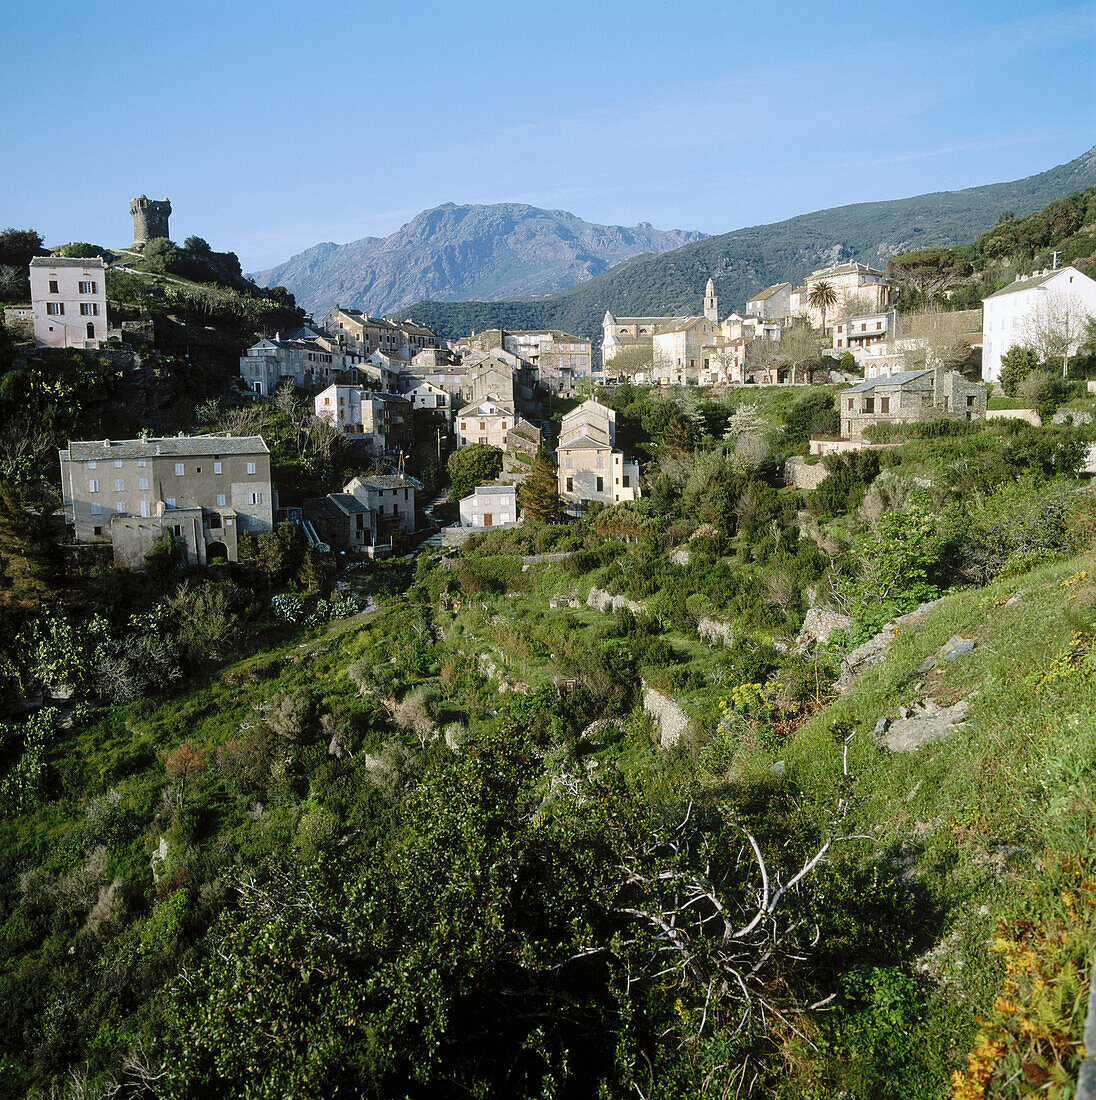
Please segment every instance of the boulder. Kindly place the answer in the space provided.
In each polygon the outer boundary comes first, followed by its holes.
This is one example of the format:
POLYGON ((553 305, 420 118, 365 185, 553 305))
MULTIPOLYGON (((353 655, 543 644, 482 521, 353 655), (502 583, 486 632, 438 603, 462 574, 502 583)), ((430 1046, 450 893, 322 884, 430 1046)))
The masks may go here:
POLYGON ((960 700, 949 707, 941 707, 935 700, 928 698, 908 708, 901 707, 899 719, 887 724, 883 742, 892 752, 913 752, 925 745, 948 736, 966 720, 969 704, 967 700, 960 700))
POLYGON ((900 628, 918 621, 931 608, 939 601, 932 601, 921 605, 914 611, 890 621, 872 638, 846 655, 842 662, 842 670, 834 689, 840 694, 848 693, 858 676, 884 658, 895 635, 900 628))
POLYGON ((794 646, 794 653, 804 653, 811 643, 819 642, 825 643, 834 632, 847 631, 852 627, 850 617, 828 609, 813 607, 808 610, 794 646))

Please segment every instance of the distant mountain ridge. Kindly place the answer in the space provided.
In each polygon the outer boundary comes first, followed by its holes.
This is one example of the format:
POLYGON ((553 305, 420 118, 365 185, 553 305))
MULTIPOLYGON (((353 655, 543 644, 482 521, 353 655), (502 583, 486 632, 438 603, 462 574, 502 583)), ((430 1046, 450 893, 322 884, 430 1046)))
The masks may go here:
POLYGON ((693 231, 655 229, 646 222, 633 227, 597 225, 562 210, 545 210, 524 204, 458 205, 450 203, 423 212, 386 238, 369 237, 342 245, 319 243, 280 265, 250 276, 261 286, 284 285, 306 309, 320 314, 335 303, 380 315, 427 298, 447 300, 541 295, 558 291, 594 277, 618 262, 638 254, 660 252, 703 239, 705 234, 693 231))
POLYGON ((539 300, 521 299, 466 303, 423 301, 404 311, 449 338, 491 327, 515 329, 557 327, 591 338, 600 338, 602 318, 607 309, 617 315, 669 315, 701 312, 704 286, 709 276, 714 277, 722 314, 743 308, 745 301, 760 289, 782 280, 800 280, 812 270, 834 262, 855 259, 879 266, 900 252, 940 245, 965 245, 995 224, 1002 211, 1011 209, 1017 218, 1041 209, 1053 201, 1096 184, 1096 146, 1072 161, 1021 180, 894 200, 825 209, 768 225, 754 226, 711 237, 660 255, 637 256, 588 281, 539 300))

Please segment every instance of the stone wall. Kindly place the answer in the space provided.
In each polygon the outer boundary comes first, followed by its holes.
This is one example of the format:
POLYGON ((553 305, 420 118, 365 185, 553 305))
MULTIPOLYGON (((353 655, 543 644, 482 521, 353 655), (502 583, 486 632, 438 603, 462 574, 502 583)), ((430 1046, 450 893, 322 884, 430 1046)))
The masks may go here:
POLYGON ((701 640, 706 642, 710 647, 718 643, 730 648, 734 643, 734 634, 731 624, 705 616, 698 621, 698 634, 701 640))
POLYGON ((604 613, 612 613, 625 608, 635 615, 647 615, 646 606, 641 602, 630 600, 621 595, 613 595, 603 590, 593 587, 590 591, 587 598, 587 606, 604 613))
POLYGON ((667 749, 674 747, 692 727, 692 720, 688 715, 676 702, 655 689, 644 683, 643 707, 653 717, 658 730, 660 748, 667 749))
POLYGON ((810 490, 816 489, 828 475, 828 471, 822 463, 809 464, 804 456, 792 456, 785 461, 784 474, 785 483, 799 489, 810 490))
POLYGON ((1042 422, 1038 413, 1032 409, 996 409, 986 411, 986 419, 1021 420, 1037 427, 1041 426, 1042 422))

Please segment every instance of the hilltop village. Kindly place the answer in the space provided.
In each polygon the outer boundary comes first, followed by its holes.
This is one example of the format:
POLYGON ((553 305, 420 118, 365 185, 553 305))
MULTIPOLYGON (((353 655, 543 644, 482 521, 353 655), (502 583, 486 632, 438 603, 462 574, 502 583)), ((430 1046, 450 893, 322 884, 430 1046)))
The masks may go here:
MULTIPOLYGON (((704 287, 703 312, 695 316, 618 316, 606 311, 601 344, 563 331, 483 331, 449 341, 414 321, 388 320, 336 305, 322 319, 272 332, 247 347, 239 359, 238 391, 259 402, 271 402, 283 386, 301 393, 318 421, 343 436, 373 471, 334 492, 279 510, 262 438, 225 442, 213 436, 156 441, 155 457, 177 459, 171 481, 140 475, 151 442, 74 440, 60 455, 66 519, 78 542, 110 541, 118 563, 137 565, 166 534, 177 541, 185 561, 236 560, 236 535, 271 530, 277 517, 303 524, 312 545, 372 556, 428 532, 421 483, 405 466, 418 435, 434 438, 437 460, 467 447, 488 448, 498 463, 478 452, 491 475, 459 500, 459 528, 514 525, 521 517, 520 494, 499 492, 522 484, 540 450, 554 463, 560 506, 572 514, 637 499, 644 491, 640 464, 617 446, 615 413, 599 398, 618 386, 699 387, 725 393, 781 385, 832 386, 837 431, 811 439, 810 454, 824 455, 862 449, 876 426, 943 419, 983 420, 1006 355, 1042 323, 1043 344, 1056 338, 1047 302, 1055 303, 1077 344, 1085 316, 1096 312, 1096 281, 1073 266, 1020 273, 975 311, 898 310, 900 284, 881 271, 851 260, 815 270, 798 287, 788 281, 757 290, 740 311, 722 315, 713 279, 704 287), (249 454, 244 480, 219 471, 228 453, 249 454), (116 473, 107 480, 85 475, 103 461, 116 473), (549 416, 552 402, 568 410, 555 425, 549 416)), ((30 303, 5 308, 5 319, 41 348, 95 349, 125 346, 132 336, 107 296, 107 271, 131 271, 129 260, 167 248, 170 201, 132 201, 133 248, 105 255, 69 256, 62 247, 29 262, 30 303)))
POLYGON ((1079 1095, 1096 940, 1096 493, 1096 187, 950 246, 897 254, 879 265, 822 254, 744 301, 720 302, 718 268, 695 288, 694 309, 638 316, 607 301, 600 333, 499 326, 452 332, 339 304, 310 317, 284 287, 261 288, 199 235, 171 240, 169 200, 133 199, 133 243, 47 245, 32 229, 0 232, 0 1098, 410 1096, 1001 1100, 1079 1095))

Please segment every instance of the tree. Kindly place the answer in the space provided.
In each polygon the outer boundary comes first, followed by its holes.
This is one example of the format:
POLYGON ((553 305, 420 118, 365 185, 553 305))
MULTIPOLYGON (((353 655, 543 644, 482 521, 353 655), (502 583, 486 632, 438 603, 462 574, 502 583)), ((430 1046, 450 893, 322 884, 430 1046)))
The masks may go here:
POLYGON ((105 254, 105 249, 101 246, 85 242, 73 242, 64 246, 63 251, 64 256, 70 258, 101 257, 105 254))
POLYGON ((632 378, 641 373, 649 377, 653 369, 653 348, 651 343, 624 348, 605 365, 606 373, 632 378))
POLYGON ((178 249, 173 242, 166 238, 155 238, 147 242, 142 255, 148 270, 168 274, 179 257, 178 249))
POLYGON ((780 339, 773 353, 775 362, 786 364, 791 372, 791 384, 795 384, 797 371, 808 372, 810 366, 819 360, 823 343, 823 336, 809 325, 802 323, 795 323, 782 329, 780 339))
POLYGON ((1062 359, 1062 377, 1067 378, 1069 360, 1084 339, 1091 315, 1075 295, 1043 287, 1041 293, 1021 324, 1021 330, 1027 342, 1037 350, 1044 364, 1057 359, 1062 359))
POLYGON ((959 314, 932 308, 927 308, 907 316, 901 343, 907 348, 907 363, 911 368, 953 370, 966 361, 971 353, 963 318, 959 314))
POLYGON ((1002 388, 1008 396, 1017 396, 1021 385, 1028 376, 1039 367, 1039 357, 1034 348, 1023 344, 1018 344, 1009 349, 1002 357, 999 380, 1002 388))
POLYGON ((447 466, 452 484, 450 495, 450 500, 455 502, 467 495, 478 485, 494 481, 501 471, 503 453, 499 448, 485 444, 471 444, 454 452, 448 459, 447 466))
POLYGON ((202 238, 198 236, 191 236, 185 239, 183 247, 186 251, 200 255, 209 255, 212 251, 210 245, 202 238))
POLYGON ((895 256, 887 264, 887 275, 914 289, 928 299, 946 289, 955 282, 971 273, 972 269, 970 263, 961 257, 954 248, 930 248, 895 256))
POLYGON ((835 288, 831 283, 825 280, 821 280, 813 285, 809 291, 807 300, 811 307, 820 311, 821 317, 821 328, 824 334, 826 328, 826 317, 827 311, 837 304, 838 298, 835 288))
POLYGON ((0 264, 26 268, 34 257, 43 254, 43 239, 35 230, 20 230, 9 228, 0 233, 0 264))
POLYGON ((662 446, 666 451, 680 453, 693 450, 693 442, 690 424, 681 416, 677 414, 670 422, 663 433, 662 446))
POLYGON ((549 453, 541 446, 535 457, 529 473, 525 479, 518 487, 518 503, 526 517, 533 522, 548 523, 557 523, 563 518, 558 488, 557 466, 549 453))

